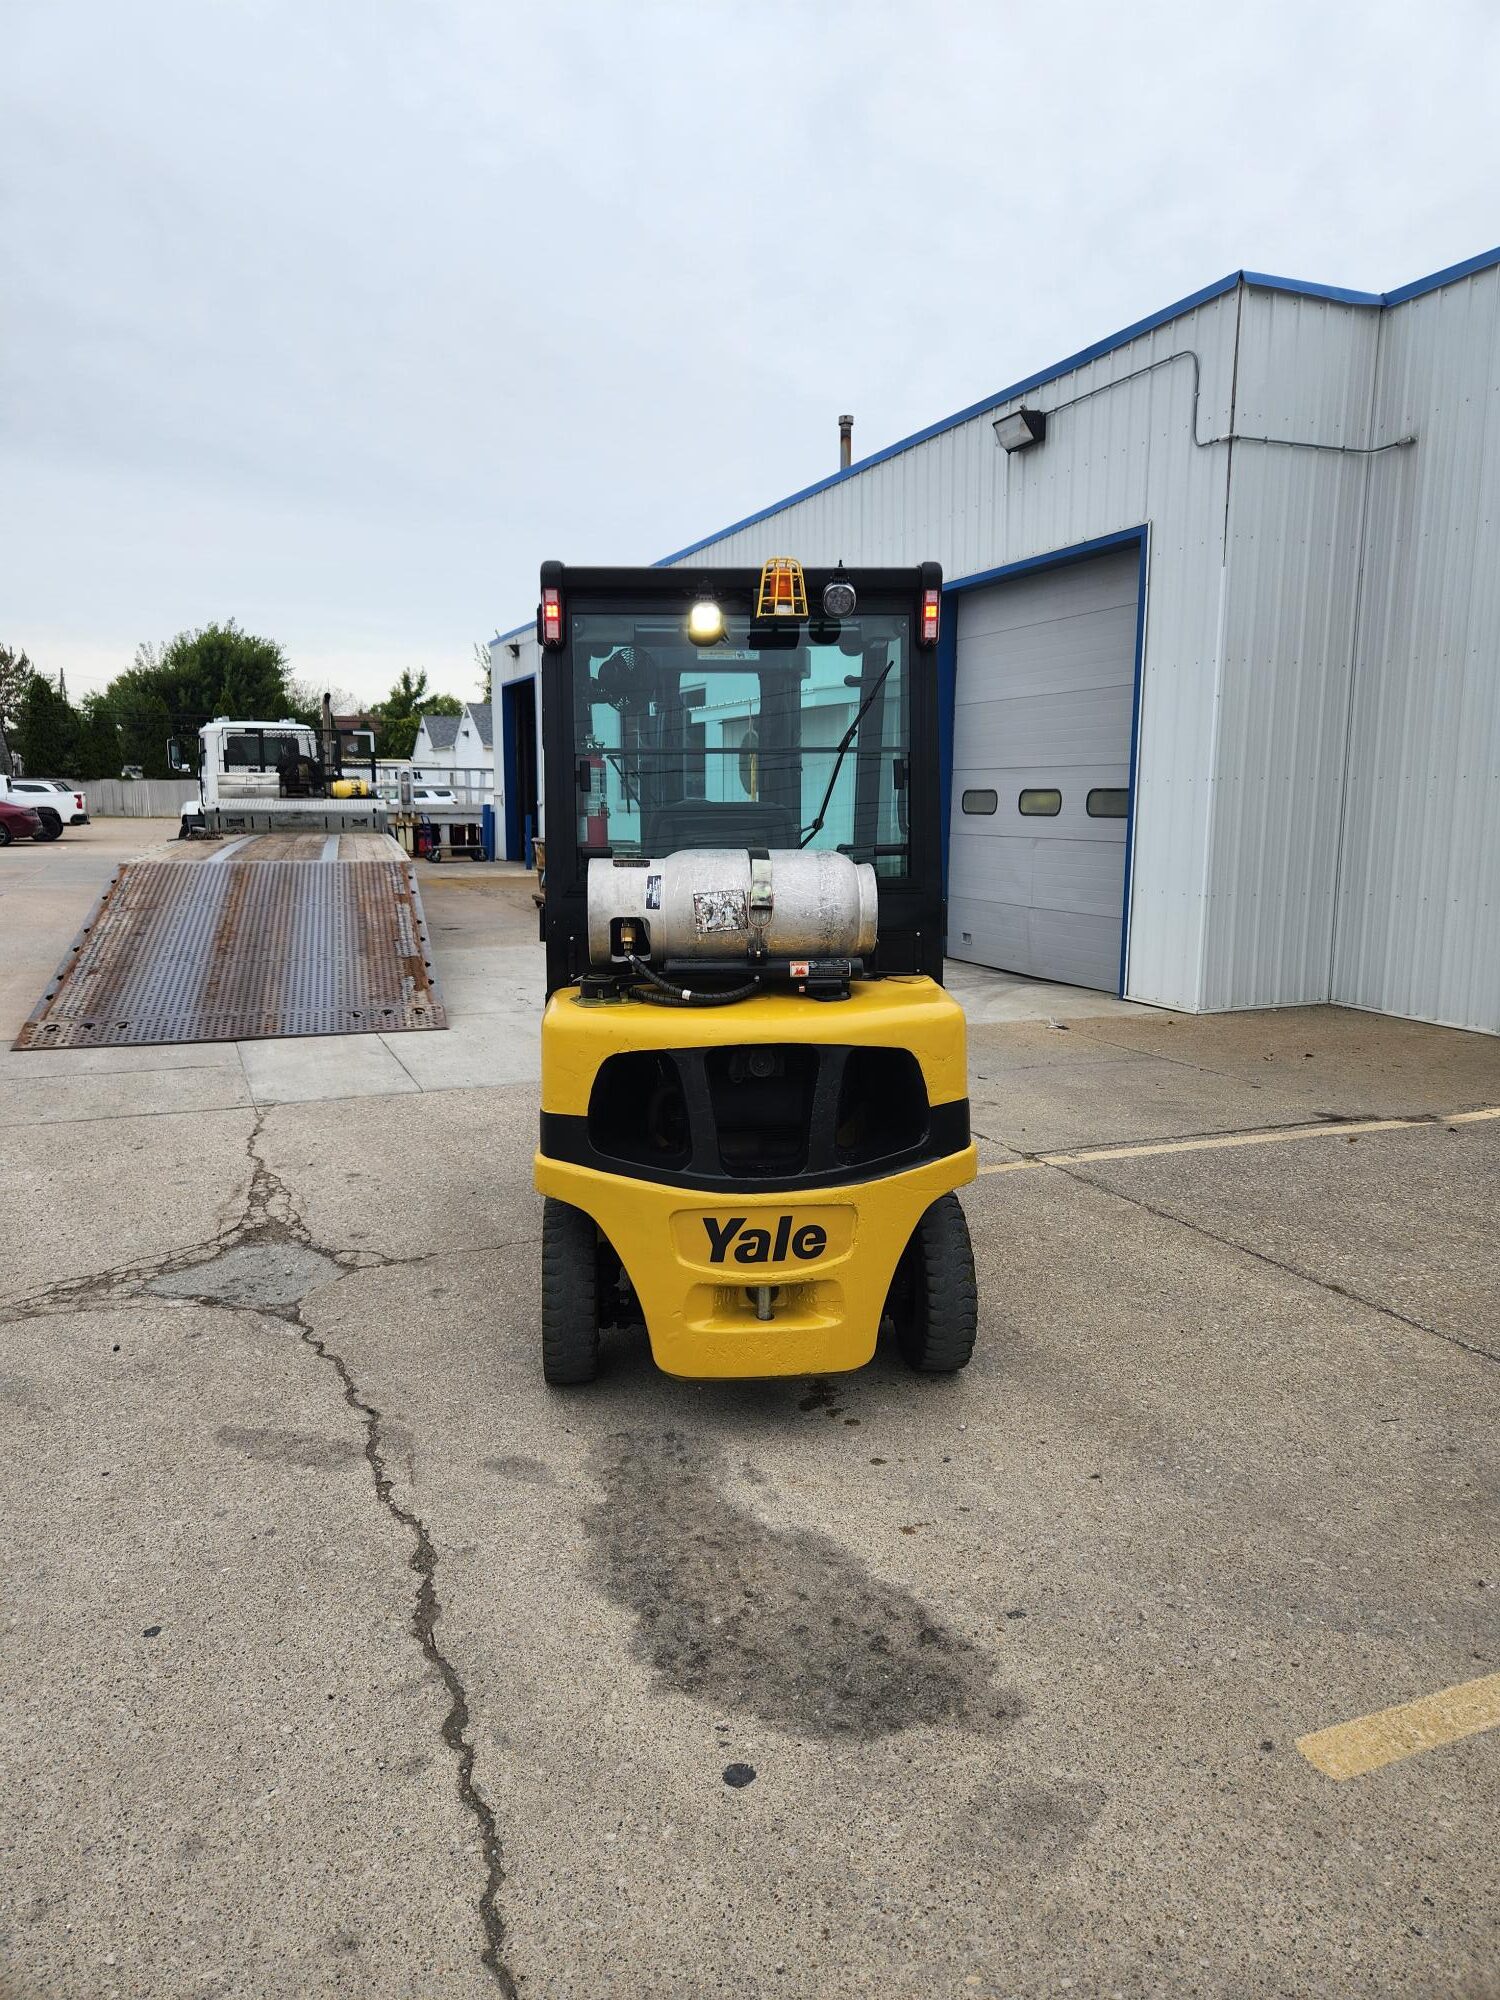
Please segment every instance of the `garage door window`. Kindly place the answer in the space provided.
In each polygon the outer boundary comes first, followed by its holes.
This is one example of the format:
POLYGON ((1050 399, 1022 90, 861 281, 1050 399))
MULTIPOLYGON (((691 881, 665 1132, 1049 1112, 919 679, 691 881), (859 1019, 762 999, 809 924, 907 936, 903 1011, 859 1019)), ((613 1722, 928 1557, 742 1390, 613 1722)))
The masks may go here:
POLYGON ((1060 813, 1062 798, 1060 789, 1028 788, 1019 792, 1018 811, 1024 816, 1053 817, 1060 813))
POLYGON ((998 795, 995 789, 965 789, 962 794, 962 809, 965 814, 974 815, 993 815, 997 811, 998 795))
POLYGON ((1128 788, 1093 788, 1087 793, 1086 808, 1088 816, 1096 818, 1126 818, 1128 813, 1129 793, 1128 788))

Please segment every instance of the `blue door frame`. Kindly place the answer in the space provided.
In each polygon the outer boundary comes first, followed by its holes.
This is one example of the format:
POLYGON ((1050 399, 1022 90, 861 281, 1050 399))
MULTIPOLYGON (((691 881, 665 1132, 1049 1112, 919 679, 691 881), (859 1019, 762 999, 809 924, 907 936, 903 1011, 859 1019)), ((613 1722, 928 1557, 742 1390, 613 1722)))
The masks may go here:
POLYGON ((518 795, 516 698, 522 687, 531 690, 533 730, 535 726, 535 703, 536 681, 533 674, 502 685, 502 746, 504 833, 505 859, 524 862, 529 861, 528 844, 536 831, 518 795))
POLYGON ((1138 547, 1138 592, 1128 773, 1129 793, 1125 841, 1121 947, 1117 991, 1119 998, 1126 995, 1143 661, 1146 620, 1149 544, 1149 525, 1132 528, 945 582, 945 605, 938 646, 940 787, 944 893, 946 899, 951 812, 957 655, 957 606, 948 602, 963 592, 1045 569, 1059 568, 1105 552, 1133 545, 1138 547))

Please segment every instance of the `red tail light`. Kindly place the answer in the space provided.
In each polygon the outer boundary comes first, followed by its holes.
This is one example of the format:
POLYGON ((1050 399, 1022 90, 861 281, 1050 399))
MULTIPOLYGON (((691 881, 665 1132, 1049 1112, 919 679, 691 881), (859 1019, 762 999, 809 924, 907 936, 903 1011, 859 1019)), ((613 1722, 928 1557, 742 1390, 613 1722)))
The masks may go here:
POLYGON ((921 628, 921 642, 927 646, 936 645, 939 633, 941 594, 939 589, 927 589, 923 594, 921 628))
POLYGON ((543 645, 550 648, 558 648, 562 642, 562 615, 559 590, 554 587, 546 587, 542 593, 541 618, 541 636, 543 645))
POLYGON ((74 793, 75 805, 75 809, 82 813, 84 806, 83 795, 74 793))

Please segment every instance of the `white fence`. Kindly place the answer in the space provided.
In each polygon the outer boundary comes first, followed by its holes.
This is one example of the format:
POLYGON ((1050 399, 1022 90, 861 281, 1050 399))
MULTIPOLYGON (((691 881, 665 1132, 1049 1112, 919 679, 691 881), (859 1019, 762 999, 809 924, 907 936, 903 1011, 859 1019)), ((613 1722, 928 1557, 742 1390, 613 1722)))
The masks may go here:
POLYGON ((458 805, 471 807, 477 812, 484 804, 493 803, 494 789, 494 767, 457 767, 429 761, 421 765, 382 760, 377 766, 377 783, 383 794, 391 787, 393 799, 403 774, 409 773, 415 785, 452 789, 458 805))
POLYGON ((196 781, 183 779, 141 780, 96 779, 83 784, 91 817, 164 817, 177 819, 183 802, 198 797, 196 781))

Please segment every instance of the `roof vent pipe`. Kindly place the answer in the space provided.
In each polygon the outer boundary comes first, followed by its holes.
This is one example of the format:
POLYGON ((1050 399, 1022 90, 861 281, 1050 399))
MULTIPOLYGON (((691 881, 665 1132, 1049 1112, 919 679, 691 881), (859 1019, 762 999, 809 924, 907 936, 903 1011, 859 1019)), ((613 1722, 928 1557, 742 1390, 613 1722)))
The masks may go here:
POLYGON ((840 469, 848 469, 852 462, 852 432, 853 416, 846 413, 838 418, 840 437, 840 469))

